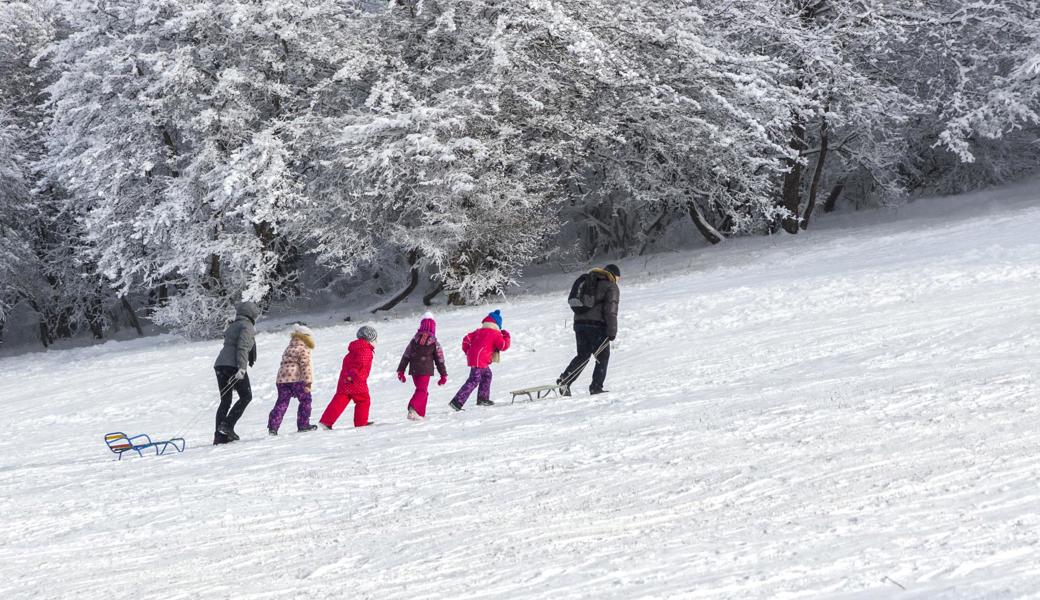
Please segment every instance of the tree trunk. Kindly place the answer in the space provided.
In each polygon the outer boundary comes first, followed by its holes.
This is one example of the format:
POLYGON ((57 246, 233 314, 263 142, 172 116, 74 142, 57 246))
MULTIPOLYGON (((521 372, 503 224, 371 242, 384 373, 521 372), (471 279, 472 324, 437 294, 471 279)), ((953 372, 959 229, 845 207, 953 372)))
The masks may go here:
POLYGON ((129 322, 134 329, 135 329, 139 336, 143 336, 143 331, 138 318, 134 309, 125 296, 121 296, 120 299, 121 303, 127 314, 129 322))
POLYGON ((809 224, 811 216, 815 208, 819 184, 822 177, 824 166, 828 151, 828 124, 825 114, 821 117, 820 134, 820 147, 809 191, 808 201, 803 213, 801 224, 801 229, 806 230, 809 224))
POLYGON ((98 294, 94 294, 87 302, 87 306, 84 312, 87 321, 88 327, 95 339, 99 340, 104 338, 104 312, 102 304, 98 294))
POLYGON ((47 324, 46 320, 42 315, 39 319, 39 324, 40 340, 45 349, 51 345, 52 341, 47 324))
POLYGON ((801 182, 803 167, 797 156, 803 149, 804 143, 805 127, 797 121, 792 125, 789 146, 795 154, 795 158, 785 160, 788 171, 784 176, 782 188, 781 205, 789 212, 789 216, 784 218, 781 225, 789 233, 795 234, 799 232, 798 213, 801 202, 801 182))
POLYGON ((220 270, 220 260, 218 255, 212 254, 210 258, 209 276, 213 285, 219 284, 221 275, 220 270))
POLYGON ((667 223, 666 218, 669 214, 668 210, 664 210, 654 223, 642 232, 644 239, 638 254, 642 256, 653 242, 655 236, 665 229, 667 223))
POLYGON ((417 286, 419 281, 419 272, 416 266, 419 255, 417 250, 411 250, 408 257, 408 262, 410 269, 409 278, 409 282, 405 289, 386 303, 377 308, 372 311, 374 313, 381 311, 389 311, 409 296, 417 286))
POLYGON ((695 226, 705 239, 712 244, 717 244, 721 242, 725 239, 712 225, 708 223, 694 200, 687 203, 687 208, 689 215, 695 226))
POLYGON ((432 290, 423 297, 423 304, 426 306, 431 306, 434 298, 442 292, 444 288, 444 284, 440 283, 432 290))
POLYGON ((464 306, 467 304, 464 296, 458 292, 451 292, 449 295, 449 299, 448 301, 449 305, 458 306, 464 306))
POLYGON ((834 211, 836 207, 836 203, 838 198, 842 192, 845 184, 845 179, 843 178, 833 188, 824 204, 824 212, 829 213, 834 211))

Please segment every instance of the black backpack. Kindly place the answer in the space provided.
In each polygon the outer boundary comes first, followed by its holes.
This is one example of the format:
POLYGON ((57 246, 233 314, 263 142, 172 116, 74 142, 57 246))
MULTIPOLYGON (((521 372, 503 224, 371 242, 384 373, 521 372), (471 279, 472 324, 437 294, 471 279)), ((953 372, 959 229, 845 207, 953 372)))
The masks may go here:
POLYGON ((568 303, 572 310, 576 314, 584 314, 594 307, 596 303, 595 292, 596 282, 587 274, 578 277, 572 286, 568 299, 568 303))

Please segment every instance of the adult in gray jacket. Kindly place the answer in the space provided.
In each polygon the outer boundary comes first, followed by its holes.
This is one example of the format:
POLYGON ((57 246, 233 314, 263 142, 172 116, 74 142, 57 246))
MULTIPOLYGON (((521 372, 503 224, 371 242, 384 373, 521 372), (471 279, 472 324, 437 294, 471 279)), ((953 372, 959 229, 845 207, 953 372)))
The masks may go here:
POLYGON ((617 265, 610 264, 601 269, 596 268, 578 278, 572 287, 571 298, 577 347, 577 353, 557 381, 558 385, 564 386, 564 395, 570 395, 570 387, 591 359, 596 361, 589 394, 605 393, 604 386, 610 354, 609 342, 616 338, 618 325, 617 320, 618 315, 620 270, 617 265), (598 349, 599 354, 592 358, 598 349))
POLYGON ((220 444, 238 440, 239 436, 234 431, 235 425, 252 399, 250 382, 246 371, 256 361, 255 323, 260 314, 260 309, 254 302, 241 302, 236 307, 236 319, 225 329, 223 346, 215 362, 214 367, 221 396, 216 416, 216 431, 213 444, 220 444), (237 392, 239 399, 232 408, 232 391, 237 392))

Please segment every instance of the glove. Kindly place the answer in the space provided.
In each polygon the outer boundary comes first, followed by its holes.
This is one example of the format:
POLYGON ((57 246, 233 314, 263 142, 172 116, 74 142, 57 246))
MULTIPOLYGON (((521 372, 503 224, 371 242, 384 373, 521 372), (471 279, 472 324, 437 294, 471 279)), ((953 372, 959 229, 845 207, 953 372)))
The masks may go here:
POLYGON ((245 370, 247 369, 239 369, 233 377, 234 381, 239 381, 243 380, 246 376, 247 371, 245 370))
POLYGON ((608 341, 613 342, 615 340, 615 336, 608 336, 607 339, 608 341))
POLYGON ((400 382, 404 383, 407 381, 405 373, 401 371, 397 373, 397 377, 400 382))
POLYGON ((443 375, 439 378, 438 382, 438 386, 444 386, 447 382, 447 375, 443 375))

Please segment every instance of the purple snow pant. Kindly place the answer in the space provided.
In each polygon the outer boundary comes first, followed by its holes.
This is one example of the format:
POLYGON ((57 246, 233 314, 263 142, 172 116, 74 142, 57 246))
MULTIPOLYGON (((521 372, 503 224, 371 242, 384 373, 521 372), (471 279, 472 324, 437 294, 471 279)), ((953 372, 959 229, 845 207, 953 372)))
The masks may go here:
POLYGON ((470 371, 468 378, 456 394, 453 399, 456 404, 460 406, 464 405, 474 390, 478 388, 477 395, 478 401, 483 400, 489 400, 492 381, 492 372, 490 367, 480 368, 473 367, 470 371))
POLYGON ((278 398, 269 415, 268 428, 277 431, 280 427, 285 413, 292 398, 295 397, 299 399, 299 405, 297 415, 297 429, 305 429, 309 427, 312 401, 311 393, 307 388, 306 382, 289 383, 277 384, 278 398))

